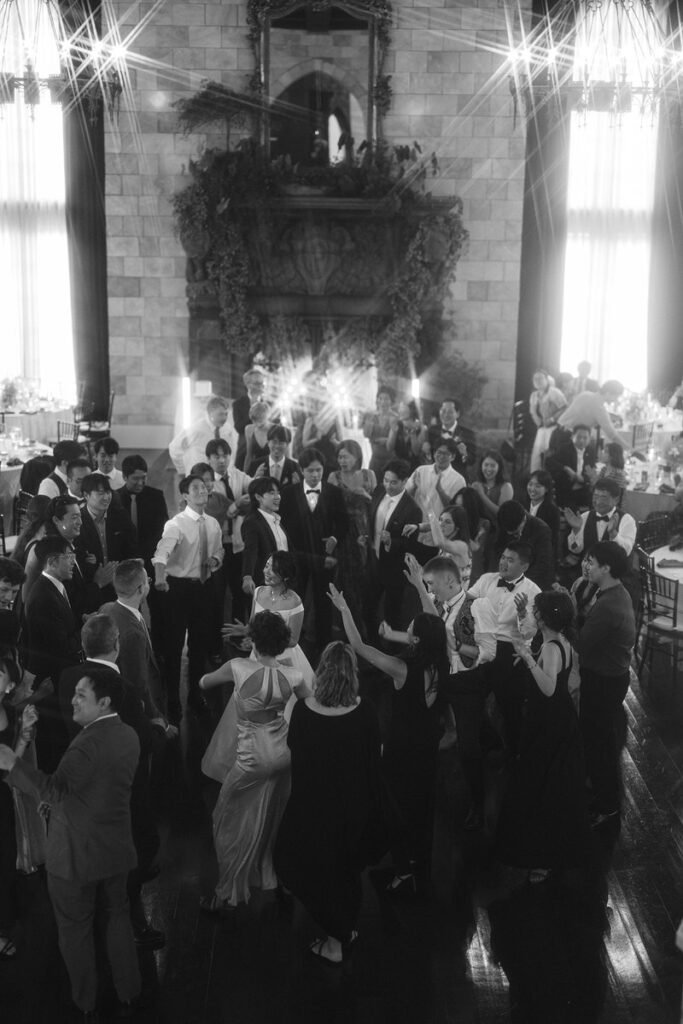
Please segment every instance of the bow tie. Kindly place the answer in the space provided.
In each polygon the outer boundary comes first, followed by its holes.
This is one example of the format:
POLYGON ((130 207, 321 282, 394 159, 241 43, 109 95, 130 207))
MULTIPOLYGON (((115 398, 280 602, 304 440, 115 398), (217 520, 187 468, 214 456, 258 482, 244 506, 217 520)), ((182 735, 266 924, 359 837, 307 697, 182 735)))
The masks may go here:
POLYGON ((514 582, 507 581, 503 579, 499 579, 497 583, 497 588, 504 588, 511 592, 513 591, 516 585, 516 581, 514 582))
POLYGON ((442 428, 441 432, 443 437, 451 437, 456 433, 455 428, 451 429, 446 428, 442 428))
POLYGON ((601 522, 607 522, 611 519, 611 515, 597 515, 596 513, 596 521, 601 522))
POLYGON ((305 492, 306 496, 313 494, 320 495, 320 491, 317 489, 307 489, 305 492))

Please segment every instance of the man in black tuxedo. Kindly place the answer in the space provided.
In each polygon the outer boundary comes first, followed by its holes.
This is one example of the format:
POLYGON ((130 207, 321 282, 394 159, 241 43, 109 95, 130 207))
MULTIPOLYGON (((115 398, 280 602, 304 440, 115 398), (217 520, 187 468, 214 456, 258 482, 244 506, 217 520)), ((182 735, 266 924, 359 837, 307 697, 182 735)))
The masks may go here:
POLYGON ((252 471, 255 476, 265 475, 277 480, 281 488, 301 482, 302 472, 298 463, 293 459, 286 457, 287 448, 292 439, 291 431, 286 427, 275 423, 268 431, 267 439, 270 456, 259 460, 252 466, 252 471))
MULTIPOLYGON (((75 544, 80 567, 86 582, 91 582, 98 567, 137 556, 139 544, 134 526, 128 513, 112 504, 112 492, 109 478, 99 473, 92 473, 82 481, 82 491, 86 499, 86 505, 82 512, 81 530, 75 544)), ((100 603, 117 599, 113 586, 110 582, 106 587, 100 588, 99 599, 100 603)), ((97 610, 88 607, 86 611, 97 610)))
POLYGON ((244 593, 251 596, 256 588, 264 583, 263 573, 264 567, 271 554, 277 550, 291 550, 289 538, 279 515, 281 496, 278 482, 268 477, 261 477, 250 484, 248 490, 252 504, 252 510, 245 518, 242 525, 242 538, 244 545, 242 556, 242 588, 244 593))
POLYGON ((384 467, 382 484, 374 491, 370 507, 370 521, 371 533, 368 539, 369 561, 369 584, 366 591, 365 618, 371 635, 377 634, 377 610, 384 594, 384 618, 393 629, 404 629, 419 610, 419 602, 404 575, 404 560, 407 551, 411 549, 409 536, 404 536, 404 527, 411 525, 419 525, 422 520, 422 510, 406 492, 405 487, 410 474, 410 465, 400 458, 388 462, 384 467))
POLYGON ((504 550, 512 543, 519 542, 528 545, 532 553, 531 561, 525 572, 526 578, 532 581, 542 590, 550 590, 555 580, 555 567, 551 532, 546 523, 536 517, 529 515, 520 503, 512 500, 502 503, 497 514, 498 533, 496 543, 495 554, 499 562, 504 550))
POLYGON ((435 450, 443 439, 452 439, 456 445, 456 452, 452 461, 452 467, 468 481, 468 467, 474 464, 476 452, 476 442, 474 432, 458 422, 461 411, 460 403, 451 398, 445 398, 442 403, 439 410, 439 422, 429 427, 428 439, 431 449, 435 450))
POLYGON ((565 431, 563 437, 557 438, 553 435, 553 442, 545 460, 545 468, 552 476, 555 486, 556 505, 560 508, 568 507, 574 510, 590 507, 591 501, 591 488, 596 476, 596 456, 595 447, 591 441, 591 431, 587 425, 579 424, 574 427, 570 437, 565 431))
POLYGON ((332 610, 327 593, 337 561, 337 548, 348 532, 349 524, 343 496, 340 489, 323 481, 325 458, 316 448, 305 448, 299 459, 304 483, 286 488, 282 495, 281 509, 283 522, 290 541, 290 549, 296 558, 298 575, 298 585, 305 609, 305 626, 309 641, 313 631, 316 647, 320 650, 331 640, 332 610))
POLYGON ((59 712, 58 685, 62 669, 80 662, 81 643, 79 626, 64 585, 72 576, 76 559, 70 541, 60 536, 47 536, 34 546, 41 573, 30 590, 25 607, 25 641, 28 671, 34 673, 37 683, 50 678, 56 692, 47 696, 41 703, 41 717, 37 737, 37 753, 40 767, 47 771, 55 770, 66 744, 59 712))
MULTIPOLYGON (((129 517, 137 533, 138 555, 142 557, 148 574, 153 577, 154 573, 151 560, 169 517, 165 498, 162 491, 147 485, 148 466, 144 458, 136 454, 123 459, 121 469, 124 479, 124 486, 114 493, 122 509, 129 517)), ((152 588, 147 597, 150 614, 150 628, 155 649, 160 649, 160 636, 159 609, 160 605, 157 592, 152 588)))

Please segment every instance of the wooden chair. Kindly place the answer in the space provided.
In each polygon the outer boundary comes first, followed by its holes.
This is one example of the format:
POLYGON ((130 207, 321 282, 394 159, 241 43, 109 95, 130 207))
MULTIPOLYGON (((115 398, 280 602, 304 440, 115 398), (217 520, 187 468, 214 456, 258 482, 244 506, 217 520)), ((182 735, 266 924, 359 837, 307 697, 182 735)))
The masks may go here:
POLYGON ((13 506, 13 533, 19 535, 26 525, 28 506, 33 496, 30 492, 24 490, 20 490, 14 499, 13 506))
POLYGON ((74 422, 59 420, 57 422, 57 441, 70 440, 76 441, 78 438, 78 424, 74 422))
POLYGON ((648 673, 651 681, 653 660, 655 652, 663 653, 668 658, 671 668, 671 683, 675 683, 680 657, 683 652, 683 628, 679 628, 678 617, 679 596, 680 590, 678 581, 663 576, 650 568, 642 568, 641 573, 641 580, 645 589, 644 602, 648 613, 644 620, 645 638, 637 670, 639 680, 646 661, 648 665, 648 673))
POLYGON ((668 543, 671 533, 670 516, 665 512, 654 512, 649 514, 645 521, 638 522, 636 544, 649 553, 668 543))

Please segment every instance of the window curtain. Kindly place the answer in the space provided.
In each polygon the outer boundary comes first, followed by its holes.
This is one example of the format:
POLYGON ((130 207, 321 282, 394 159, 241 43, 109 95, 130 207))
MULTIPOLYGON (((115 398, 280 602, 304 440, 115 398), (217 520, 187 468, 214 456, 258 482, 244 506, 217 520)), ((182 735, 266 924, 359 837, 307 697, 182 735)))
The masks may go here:
MULTIPOLYGON (((4 377, 22 376, 41 393, 68 403, 75 399, 75 380, 66 218, 62 107, 52 104, 48 88, 40 88, 40 102, 32 106, 24 103, 24 91, 17 88, 13 102, 0 107, 0 279, 3 283, 3 355, 0 373, 4 377)), ((10 20, 7 51, 2 55, 5 73, 24 76, 24 53, 18 18, 10 20)), ((58 64, 55 40, 44 33, 34 55, 41 76, 58 72, 58 64)), ((19 0, 24 23, 33 26, 38 12, 38 0, 19 0)))

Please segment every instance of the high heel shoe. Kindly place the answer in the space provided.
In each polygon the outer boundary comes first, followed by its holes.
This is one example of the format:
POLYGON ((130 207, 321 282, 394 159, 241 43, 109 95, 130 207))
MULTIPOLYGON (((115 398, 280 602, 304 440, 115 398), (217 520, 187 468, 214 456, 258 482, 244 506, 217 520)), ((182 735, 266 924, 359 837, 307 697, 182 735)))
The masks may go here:
POLYGON ((416 879, 414 873, 409 873, 404 875, 396 874, 386 887, 385 892, 389 895, 395 895, 406 892, 410 888, 415 894, 416 890, 416 879))

